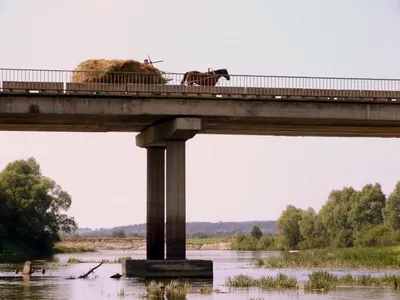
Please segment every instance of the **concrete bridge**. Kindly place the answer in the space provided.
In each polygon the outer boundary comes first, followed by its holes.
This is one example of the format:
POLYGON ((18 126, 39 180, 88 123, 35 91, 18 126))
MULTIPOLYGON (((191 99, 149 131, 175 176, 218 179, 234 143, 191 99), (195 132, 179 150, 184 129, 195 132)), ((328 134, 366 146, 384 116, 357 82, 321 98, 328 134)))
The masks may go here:
POLYGON ((231 80, 220 79, 219 86, 188 86, 179 84, 183 74, 164 74, 171 79, 166 85, 141 83, 140 74, 134 74, 140 79, 128 83, 120 73, 114 83, 71 83, 71 71, 18 70, 0 69, 0 130, 31 131, 69 131, 100 132, 115 131, 140 132, 136 137, 137 146, 147 149, 147 260, 128 260, 123 265, 123 274, 127 276, 181 276, 212 277, 213 269, 212 262, 186 260, 185 245, 186 241, 185 212, 185 142, 198 134, 234 134, 300 136, 383 137, 400 137, 400 79, 358 79, 230 75, 231 80), (164 240, 166 230, 166 252, 164 240))

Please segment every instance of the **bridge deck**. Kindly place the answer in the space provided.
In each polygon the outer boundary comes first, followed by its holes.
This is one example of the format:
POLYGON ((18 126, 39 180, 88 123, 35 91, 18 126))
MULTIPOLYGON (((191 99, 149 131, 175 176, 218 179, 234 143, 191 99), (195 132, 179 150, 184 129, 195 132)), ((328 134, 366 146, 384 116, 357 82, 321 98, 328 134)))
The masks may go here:
POLYGON ((87 132, 140 132, 153 125, 179 116, 200 118, 202 123, 201 133, 206 134, 274 135, 297 136, 352 136, 375 137, 400 137, 400 106, 395 102, 368 101, 364 100, 322 100, 292 99, 281 100, 267 99, 241 99, 209 97, 189 98, 185 100, 176 96, 146 97, 139 96, 87 95, 35 93, 12 93, 0 93, 0 130, 15 131, 52 131, 87 132))
POLYGON ((170 95, 176 97, 192 97, 196 98, 207 97, 223 97, 267 99, 273 98, 294 99, 318 99, 327 100, 348 99, 379 100, 390 101, 400 99, 400 80, 396 79, 343 78, 311 77, 254 76, 242 75, 230 75, 229 81, 224 78, 219 79, 218 86, 189 86, 180 84, 183 74, 171 73, 163 75, 171 80, 166 84, 145 84, 148 74, 126 73, 119 73, 111 74, 107 81, 112 79, 113 83, 106 82, 92 83, 76 83, 72 82, 73 71, 39 70, 5 69, 0 69, 0 93, 25 93, 76 94, 91 95, 104 94, 124 96, 139 95, 170 95))
POLYGON ((156 85, 134 84, 112 84, 67 83, 53 82, 29 82, 3 81, 2 90, 3 93, 29 93, 33 92, 48 93, 87 94, 131 95, 133 94, 154 95, 165 95, 202 97, 213 96, 227 96, 249 98, 294 98, 317 99, 366 99, 387 100, 400 99, 400 91, 355 90, 335 89, 288 88, 230 87, 193 86, 179 85, 156 85))

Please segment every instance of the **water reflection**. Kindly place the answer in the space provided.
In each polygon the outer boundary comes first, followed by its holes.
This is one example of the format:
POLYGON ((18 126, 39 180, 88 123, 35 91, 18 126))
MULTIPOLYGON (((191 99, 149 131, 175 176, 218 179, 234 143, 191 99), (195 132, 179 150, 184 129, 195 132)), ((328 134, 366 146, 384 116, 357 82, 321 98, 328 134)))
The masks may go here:
MULTIPOLYGON (((0 264, 0 299, 70 299, 74 300, 103 299, 138 299, 142 296, 147 294, 146 285, 151 280, 129 278, 111 279, 110 276, 116 273, 121 273, 121 264, 104 264, 86 279, 65 280, 70 276, 77 277, 96 265, 96 263, 72 264, 67 264, 68 258, 73 257, 88 261, 99 261, 103 259, 113 260, 122 257, 130 256, 137 259, 143 259, 146 251, 119 251, 111 250, 94 253, 66 254, 58 254, 52 257, 35 259, 29 258, 13 258, 9 260, 1 259, 0 264), (38 270, 45 267, 46 275, 36 271, 30 278, 14 274, 16 268, 21 269, 26 259, 31 260, 34 268, 38 270)), ((318 300, 327 299, 361 299, 365 300, 374 299, 381 299, 385 300, 400 299, 400 291, 395 291, 391 288, 363 287, 352 287, 340 288, 327 294, 305 293, 302 289, 295 291, 265 291, 255 288, 230 289, 224 286, 225 279, 229 276, 234 276, 240 274, 247 274, 253 277, 268 276, 275 276, 280 272, 293 276, 300 280, 307 280, 307 274, 314 270, 254 269, 250 260, 260 256, 277 255, 280 253, 262 252, 208 251, 188 251, 187 255, 189 259, 212 259, 214 263, 214 280, 189 280, 190 287, 189 292, 178 296, 169 294, 164 290, 163 295, 164 299, 259 299, 314 299, 318 300), (212 284, 212 290, 221 290, 210 294, 201 294, 201 288, 212 284)), ((375 276, 380 276, 386 273, 400 274, 397 270, 389 271, 371 271, 351 270, 352 274, 369 273, 375 276)), ((338 275, 347 273, 350 271, 337 269, 329 271, 338 275)), ((165 285, 170 281, 156 279, 165 285)))

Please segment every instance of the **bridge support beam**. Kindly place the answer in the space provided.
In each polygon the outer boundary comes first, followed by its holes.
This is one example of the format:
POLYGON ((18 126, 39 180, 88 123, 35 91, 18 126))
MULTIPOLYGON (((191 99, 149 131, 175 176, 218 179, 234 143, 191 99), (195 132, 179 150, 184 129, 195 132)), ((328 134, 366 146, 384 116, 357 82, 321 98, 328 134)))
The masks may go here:
POLYGON ((186 260, 186 167, 185 162, 186 158, 185 149, 187 140, 193 138, 201 128, 201 120, 196 118, 178 118, 150 127, 136 136, 136 145, 147 149, 147 226, 147 260, 124 260, 122 274, 129 277, 213 277, 213 261, 195 260, 186 260), (166 258, 164 260, 164 186, 165 182, 164 175, 164 149, 166 149, 166 240, 167 249, 166 258))
POLYGON ((164 243, 165 221, 165 147, 149 147, 147 150, 147 200, 146 233, 146 245, 147 243, 146 252, 147 250, 146 256, 148 260, 164 260, 164 243))
POLYGON ((167 140, 166 144, 167 152, 167 208, 166 233, 167 259, 174 260, 182 260, 186 259, 186 200, 185 161, 186 157, 185 152, 185 140, 167 140))

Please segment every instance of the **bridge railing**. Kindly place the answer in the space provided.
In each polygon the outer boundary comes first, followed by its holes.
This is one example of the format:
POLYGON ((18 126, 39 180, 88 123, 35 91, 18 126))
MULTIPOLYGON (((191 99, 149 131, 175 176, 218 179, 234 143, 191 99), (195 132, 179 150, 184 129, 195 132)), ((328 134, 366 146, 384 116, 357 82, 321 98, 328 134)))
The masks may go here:
MULTIPOLYGON (((149 94, 171 94, 189 96, 223 95, 261 97, 270 97, 341 98, 371 98, 400 99, 400 79, 354 78, 276 76, 263 75, 229 75, 229 80, 223 77, 220 78, 215 86, 188 86, 186 81, 182 86, 183 73, 144 73, 122 72, 90 71, 50 70, 26 69, 0 69, 0 91, 5 92, 79 93, 149 94)), ((206 78, 198 79, 204 83, 211 81, 218 75, 212 74, 206 78)))

